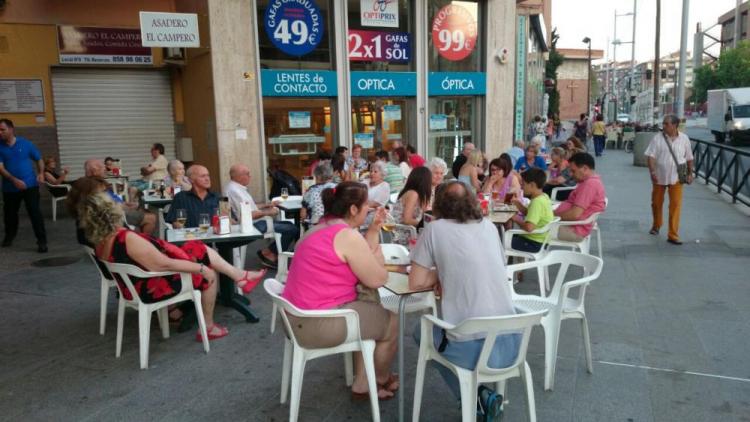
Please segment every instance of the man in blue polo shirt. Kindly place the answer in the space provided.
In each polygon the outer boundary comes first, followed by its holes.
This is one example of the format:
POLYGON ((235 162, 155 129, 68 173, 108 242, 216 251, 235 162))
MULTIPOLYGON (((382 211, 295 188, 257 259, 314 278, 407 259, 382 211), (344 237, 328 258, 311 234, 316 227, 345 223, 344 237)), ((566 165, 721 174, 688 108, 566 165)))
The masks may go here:
POLYGON ((22 201, 24 202, 37 240, 38 252, 43 253, 47 252, 47 241, 43 217, 40 210, 39 184, 44 182, 44 164, 40 153, 33 143, 26 139, 15 135, 13 122, 8 119, 0 119, 0 174, 3 180, 2 185, 4 206, 3 208, 4 216, 5 236, 2 242, 2 247, 10 247, 18 231, 18 212, 22 201), (37 172, 34 168, 35 162, 37 166, 37 172))
POLYGON ((219 206, 220 197, 209 190, 211 186, 211 181, 208 169, 200 165, 191 165, 186 173, 192 184, 192 190, 188 191, 182 191, 175 196, 171 205, 170 210, 165 218, 165 222, 172 223, 175 228, 183 228, 176 221, 176 209, 185 209, 187 220, 184 227, 198 227, 200 214, 206 214, 211 217, 219 206))

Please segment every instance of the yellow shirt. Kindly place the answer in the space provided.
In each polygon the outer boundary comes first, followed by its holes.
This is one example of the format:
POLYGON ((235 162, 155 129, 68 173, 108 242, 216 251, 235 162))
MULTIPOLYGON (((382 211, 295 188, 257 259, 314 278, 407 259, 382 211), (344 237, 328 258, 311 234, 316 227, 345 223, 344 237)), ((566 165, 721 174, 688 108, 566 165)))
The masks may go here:
POLYGON ((602 136, 606 134, 606 127, 603 121, 596 121, 593 125, 592 130, 592 134, 596 136, 602 136))

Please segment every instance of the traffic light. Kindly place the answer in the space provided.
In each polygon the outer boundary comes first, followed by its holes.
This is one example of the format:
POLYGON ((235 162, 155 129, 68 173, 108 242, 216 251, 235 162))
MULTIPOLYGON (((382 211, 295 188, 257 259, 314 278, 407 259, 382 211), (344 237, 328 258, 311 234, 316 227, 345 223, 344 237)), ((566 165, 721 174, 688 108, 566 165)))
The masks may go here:
POLYGON ((595 114, 599 114, 601 109, 600 104, 599 106, 598 104, 594 106, 594 112, 595 114))
POLYGON ((635 103, 636 101, 636 96, 632 95, 630 97, 630 103, 631 105, 635 103))
POLYGON ((666 69, 661 69, 660 74, 660 78, 662 79, 666 79, 667 77, 667 73, 666 69))
POLYGON ((647 69, 646 72, 646 78, 647 80, 651 80, 653 75, 653 71, 651 69, 647 69))

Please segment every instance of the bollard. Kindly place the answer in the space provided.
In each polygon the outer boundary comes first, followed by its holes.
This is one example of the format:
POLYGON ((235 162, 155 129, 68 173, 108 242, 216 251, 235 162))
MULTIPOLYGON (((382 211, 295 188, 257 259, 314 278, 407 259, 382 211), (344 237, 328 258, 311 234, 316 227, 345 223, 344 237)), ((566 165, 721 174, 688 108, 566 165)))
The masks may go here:
POLYGON ((647 157, 644 155, 647 148, 654 136, 658 134, 658 132, 637 132, 635 138, 633 142, 633 166, 646 167, 647 165, 647 157))

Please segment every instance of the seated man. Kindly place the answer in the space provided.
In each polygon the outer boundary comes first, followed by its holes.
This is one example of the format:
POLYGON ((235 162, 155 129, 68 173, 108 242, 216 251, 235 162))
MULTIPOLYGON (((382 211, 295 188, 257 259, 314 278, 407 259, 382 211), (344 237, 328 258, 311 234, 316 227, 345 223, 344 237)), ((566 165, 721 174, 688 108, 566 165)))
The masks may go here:
POLYGON ((209 190, 211 186, 211 181, 208 169, 200 165, 194 165, 189 167, 186 173, 192 185, 192 189, 188 191, 182 191, 175 195, 169 211, 165 217, 165 221, 172 224, 174 228, 181 228, 184 226, 177 222, 177 210, 181 209, 185 210, 186 220, 184 227, 198 227, 201 214, 207 214, 209 217, 213 215, 219 207, 219 203, 220 197, 209 190))
POLYGON ((529 234, 524 234, 513 236, 511 248, 516 250, 535 253, 540 251, 548 233, 540 234, 531 234, 532 231, 543 228, 549 224, 554 218, 550 198, 543 192, 542 188, 545 184, 546 180, 546 175, 541 169, 535 168, 531 168, 521 174, 523 194, 531 200, 527 208, 520 200, 514 200, 514 203, 520 212, 511 219, 522 229, 529 234))
MULTIPOLYGON (((114 201, 122 206, 125 213, 125 218, 127 223, 138 228, 140 232, 144 233, 153 234, 156 229, 157 221, 157 215, 139 208, 138 203, 127 203, 118 195, 114 193, 111 184, 107 184, 106 192, 114 201)), ((106 175, 106 168, 104 162, 100 159, 89 159, 84 163, 85 177, 97 177, 103 179, 106 175)))
MULTIPOLYGON (((241 164, 235 164, 230 169, 230 182, 224 187, 224 195, 228 197, 234 215, 238 218, 240 214, 240 204, 246 202, 250 204, 255 227, 264 234, 267 230, 267 224, 265 220, 260 220, 265 216, 276 216, 279 211, 275 204, 271 203, 257 205, 247 189, 251 179, 249 168, 241 164)), ((274 232, 281 234, 281 245, 283 250, 289 250, 290 245, 299 237, 299 230, 293 223, 274 221, 273 226, 274 232)), ((272 268, 277 268, 278 252, 274 242, 271 246, 258 251, 258 256, 263 265, 272 268)))
MULTIPOLYGON (((585 220, 594 213, 604 211, 606 207, 605 201, 606 195, 604 187, 599 175, 595 173, 595 160, 589 153, 579 152, 570 157, 569 162, 570 170, 577 183, 576 189, 571 193, 566 201, 560 204, 554 213, 564 221, 578 221, 585 220)), ((593 227, 593 223, 584 225, 561 226, 558 235, 558 240, 579 242, 589 235, 593 227)))
POLYGON ((168 161, 164 155, 165 149, 162 143, 154 143, 150 151, 153 161, 149 164, 141 169, 141 174, 144 178, 144 180, 151 181, 160 181, 167 177, 168 173, 167 174, 168 161))

